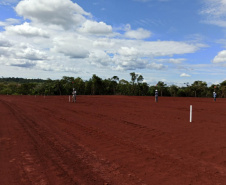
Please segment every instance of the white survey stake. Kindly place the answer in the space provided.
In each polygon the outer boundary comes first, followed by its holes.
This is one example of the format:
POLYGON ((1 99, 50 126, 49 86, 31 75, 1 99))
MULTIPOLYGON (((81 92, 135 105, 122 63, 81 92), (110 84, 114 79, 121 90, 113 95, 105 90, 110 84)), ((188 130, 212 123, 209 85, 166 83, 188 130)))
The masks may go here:
POLYGON ((192 105, 190 105, 190 122, 192 122, 192 105))

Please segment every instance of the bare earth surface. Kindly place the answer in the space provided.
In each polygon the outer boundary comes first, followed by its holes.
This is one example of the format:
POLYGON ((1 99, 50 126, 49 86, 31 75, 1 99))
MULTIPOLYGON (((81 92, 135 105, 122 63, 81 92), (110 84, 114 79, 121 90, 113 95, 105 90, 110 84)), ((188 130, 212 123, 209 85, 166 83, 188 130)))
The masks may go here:
POLYGON ((159 97, 159 103, 154 103, 154 97, 116 96, 77 96, 77 103, 68 103, 69 96, 0 96, 0 185, 69 185, 73 184, 84 185, 191 185, 226 185, 226 99, 218 99, 216 103, 210 98, 175 98, 159 97), (189 124, 189 113, 190 105, 193 105, 193 122, 189 124))

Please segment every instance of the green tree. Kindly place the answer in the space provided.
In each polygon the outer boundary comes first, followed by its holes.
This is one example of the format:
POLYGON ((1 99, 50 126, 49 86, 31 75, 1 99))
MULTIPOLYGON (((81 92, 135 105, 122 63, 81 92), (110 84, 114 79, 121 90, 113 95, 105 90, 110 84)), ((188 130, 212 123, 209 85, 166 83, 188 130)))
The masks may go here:
POLYGON ((220 84, 221 97, 224 98, 226 97, 226 80, 221 83, 220 84))
POLYGON ((202 81, 195 81, 191 86, 192 91, 193 90, 195 98, 196 97, 206 97, 207 95, 207 83, 202 81))
POLYGON ((93 74, 92 79, 92 94, 95 95, 101 95, 103 90, 102 88, 103 88, 102 84, 103 86, 102 79, 95 74, 93 74))
POLYGON ((63 76, 63 77, 60 81, 60 82, 62 89, 61 88, 62 94, 67 95, 71 95, 73 87, 74 87, 74 80, 76 80, 72 77, 63 76))
POLYGON ((181 97, 185 97, 190 95, 188 94, 187 93, 187 87, 181 87, 183 88, 179 88, 177 92, 177 96, 181 97))
POLYGON ((130 90, 131 84, 127 81, 123 79, 122 78, 119 82, 119 86, 118 84, 119 90, 121 95, 130 95, 130 90))
POLYGON ((138 77, 138 73, 137 75, 135 72, 131 72, 133 73, 130 73, 131 77, 131 81, 132 87, 131 95, 135 95, 136 89, 136 83, 135 83, 138 77))
POLYGON ((165 92, 166 92, 166 88, 167 84, 163 83, 165 82, 160 81, 157 83, 157 87, 161 94, 162 97, 164 91, 165 92))
POLYGON ((133 73, 130 73, 131 77, 132 85, 134 85, 136 80, 137 80, 138 74, 135 74, 135 72, 131 72, 133 73))
POLYGON ((176 85, 172 85, 169 87, 170 95, 170 96, 174 96, 173 97, 177 96, 177 93, 179 89, 178 88, 176 85))
POLYGON ((75 78, 73 82, 73 86, 76 90, 77 94, 84 94, 85 89, 85 85, 83 80, 79 77, 78 77, 76 78, 75 78))
POLYGON ((92 93, 92 79, 89 79, 91 80, 85 81, 85 86, 84 89, 85 87, 84 93, 85 91, 85 95, 91 95, 92 93))
POLYGON ((149 95, 149 87, 147 83, 145 81, 143 84, 142 82, 139 86, 140 91, 140 95, 145 96, 149 95))
POLYGON ((113 90, 113 93, 114 95, 117 94, 117 89, 119 80, 118 76, 113 76, 111 79, 111 86, 113 90))
POLYGON ((54 84, 54 95, 62 95, 63 89, 63 85, 62 85, 60 80, 55 80, 53 86, 54 84))
POLYGON ((17 86, 18 88, 18 92, 17 90, 18 94, 28 95, 32 95, 33 93, 33 89, 35 88, 36 84, 37 83, 24 83, 22 84, 17 86))
POLYGON ((138 92, 135 94, 140 96, 141 94, 142 96, 143 90, 144 85, 142 83, 144 79, 142 75, 139 75, 137 78, 137 79, 138 92))

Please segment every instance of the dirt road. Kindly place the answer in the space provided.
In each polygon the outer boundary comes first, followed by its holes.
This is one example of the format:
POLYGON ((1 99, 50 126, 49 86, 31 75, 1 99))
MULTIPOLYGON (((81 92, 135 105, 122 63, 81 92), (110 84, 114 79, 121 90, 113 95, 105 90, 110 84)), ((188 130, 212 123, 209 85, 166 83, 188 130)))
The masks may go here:
POLYGON ((83 185, 181 185, 226 185, 226 99, 219 99, 215 102, 208 98, 173 98, 159 97, 159 102, 155 103, 153 97, 105 96, 77 96, 77 103, 68 103, 68 96, 0 96, 0 185, 12 185, 16 184, 23 185, 70 185, 74 184, 83 185), (193 122, 189 124, 189 106, 193 104, 193 122))

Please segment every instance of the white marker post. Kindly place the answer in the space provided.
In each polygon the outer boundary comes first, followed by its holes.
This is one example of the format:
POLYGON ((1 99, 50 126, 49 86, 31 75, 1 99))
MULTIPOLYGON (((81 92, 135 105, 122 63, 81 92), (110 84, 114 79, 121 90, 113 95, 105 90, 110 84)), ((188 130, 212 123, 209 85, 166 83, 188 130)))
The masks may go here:
POLYGON ((190 122, 192 122, 192 105, 190 105, 190 122))

